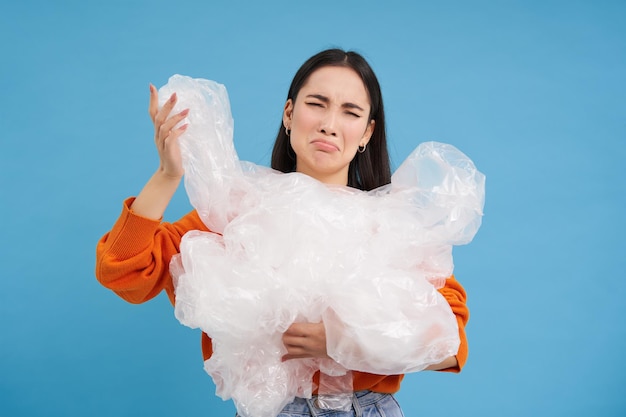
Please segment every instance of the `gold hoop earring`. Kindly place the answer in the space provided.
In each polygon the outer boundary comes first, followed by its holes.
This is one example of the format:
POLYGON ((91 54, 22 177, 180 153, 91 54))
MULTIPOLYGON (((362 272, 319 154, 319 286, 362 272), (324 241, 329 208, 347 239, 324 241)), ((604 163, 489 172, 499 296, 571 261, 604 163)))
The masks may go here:
POLYGON ((361 146, 358 147, 358 152, 360 153, 364 153, 366 149, 367 146, 367 142, 365 145, 361 146))

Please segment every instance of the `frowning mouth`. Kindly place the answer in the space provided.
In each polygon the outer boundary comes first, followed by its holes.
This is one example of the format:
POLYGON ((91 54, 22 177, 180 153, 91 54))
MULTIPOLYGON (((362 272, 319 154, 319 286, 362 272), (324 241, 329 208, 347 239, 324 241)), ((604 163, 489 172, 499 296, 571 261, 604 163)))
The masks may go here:
POLYGON ((339 151, 339 147, 335 144, 329 141, 322 139, 315 139, 310 143, 316 146, 319 150, 326 151, 330 152, 339 151))

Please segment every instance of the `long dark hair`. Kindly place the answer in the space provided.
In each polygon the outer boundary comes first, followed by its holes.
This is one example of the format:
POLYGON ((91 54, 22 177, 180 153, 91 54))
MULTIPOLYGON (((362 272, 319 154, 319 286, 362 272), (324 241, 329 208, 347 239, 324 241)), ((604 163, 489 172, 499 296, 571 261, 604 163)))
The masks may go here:
MULTIPOLYGON (((361 78, 368 93, 371 107, 368 121, 375 120, 374 131, 364 152, 356 155, 349 165, 348 180, 348 186, 368 191, 387 184, 391 181, 390 161, 387 146, 383 101, 379 83, 371 67, 361 55, 355 52, 338 49, 328 49, 313 56, 304 63, 295 74, 288 92, 287 100, 291 99, 294 104, 300 90, 312 73, 319 68, 329 66, 347 67, 355 71, 361 78)), ((281 120, 271 159, 271 167, 282 172, 294 172, 296 168, 295 153, 291 147, 289 137, 286 133, 281 120)))

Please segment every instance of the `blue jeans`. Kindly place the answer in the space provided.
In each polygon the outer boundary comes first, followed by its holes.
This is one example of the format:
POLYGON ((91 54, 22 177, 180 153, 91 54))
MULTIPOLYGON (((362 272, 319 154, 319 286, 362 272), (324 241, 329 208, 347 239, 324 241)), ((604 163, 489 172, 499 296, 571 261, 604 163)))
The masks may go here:
POLYGON ((404 417, 399 405, 393 395, 377 393, 366 390, 353 393, 353 405, 351 410, 346 412, 333 410, 321 409, 316 406, 316 396, 310 399, 297 398, 285 407, 277 417, 301 417, 305 416, 320 417, 404 417))

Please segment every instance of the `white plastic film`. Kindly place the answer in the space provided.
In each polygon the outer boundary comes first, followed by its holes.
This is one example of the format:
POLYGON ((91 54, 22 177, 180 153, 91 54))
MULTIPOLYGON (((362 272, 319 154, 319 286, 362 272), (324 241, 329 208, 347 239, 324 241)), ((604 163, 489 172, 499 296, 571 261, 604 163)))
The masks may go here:
POLYGON ((300 173, 285 174, 238 160, 232 140, 233 126, 226 89, 215 82, 176 75, 159 92, 162 103, 175 91, 179 97, 174 112, 189 108, 188 129, 180 138, 185 174, 185 186, 191 202, 208 228, 216 233, 190 231, 182 238, 180 253, 171 262, 176 291, 175 316, 186 326, 203 329, 213 340, 214 353, 204 366, 215 381, 219 397, 233 399, 242 417, 273 417, 296 396, 311 397, 313 372, 326 369, 325 377, 340 376, 351 370, 387 375, 418 371, 457 353, 459 337, 456 319, 444 297, 437 290, 453 272, 452 245, 469 243, 480 226, 484 199, 484 178, 469 158, 452 146, 431 141, 420 145, 394 173, 391 184, 369 192, 324 184, 300 173), (325 322, 328 354, 334 361, 308 359, 281 361, 286 352, 281 339, 282 333, 294 322, 325 322))

